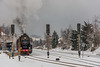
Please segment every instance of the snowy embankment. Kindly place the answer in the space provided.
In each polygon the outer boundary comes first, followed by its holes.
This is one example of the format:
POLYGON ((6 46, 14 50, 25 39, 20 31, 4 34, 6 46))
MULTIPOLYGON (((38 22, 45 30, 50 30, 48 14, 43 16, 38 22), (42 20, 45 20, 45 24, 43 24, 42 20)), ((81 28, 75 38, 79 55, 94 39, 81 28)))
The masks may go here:
MULTIPOLYGON (((89 50, 85 51, 81 51, 82 56, 83 54, 88 56, 92 55, 93 56, 100 56, 100 46, 99 48, 92 52, 89 50)), ((78 51, 72 51, 71 49, 65 50, 67 49, 63 50, 61 48, 57 48, 55 49, 50 50, 52 51, 63 52, 64 54, 64 52, 68 54, 73 54, 77 55, 78 53, 78 51)))

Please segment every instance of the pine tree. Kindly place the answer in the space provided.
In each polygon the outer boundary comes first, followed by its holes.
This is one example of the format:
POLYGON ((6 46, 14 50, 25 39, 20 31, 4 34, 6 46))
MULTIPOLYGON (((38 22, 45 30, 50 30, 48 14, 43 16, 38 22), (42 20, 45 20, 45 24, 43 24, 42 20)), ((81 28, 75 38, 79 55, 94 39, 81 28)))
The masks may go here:
POLYGON ((56 48, 58 44, 58 38, 59 38, 57 33, 55 32, 57 31, 54 31, 52 37, 52 48, 56 48))
POLYGON ((88 44, 87 39, 87 26, 84 26, 83 24, 81 34, 81 38, 83 43, 88 44))
POLYGON ((82 43, 86 44, 85 45, 84 49, 86 50, 87 49, 90 47, 90 40, 92 43, 93 38, 92 37, 93 29, 93 25, 84 21, 84 25, 82 25, 81 36, 82 43))
POLYGON ((78 35, 76 30, 72 30, 71 39, 72 46, 72 50, 78 50, 78 35))

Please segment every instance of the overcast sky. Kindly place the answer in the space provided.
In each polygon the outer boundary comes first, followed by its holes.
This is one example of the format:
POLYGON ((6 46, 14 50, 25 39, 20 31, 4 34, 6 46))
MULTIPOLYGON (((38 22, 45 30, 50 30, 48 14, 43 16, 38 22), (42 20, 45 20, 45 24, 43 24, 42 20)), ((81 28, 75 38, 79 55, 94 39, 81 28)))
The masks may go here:
MULTIPOLYGON (((51 26, 51 35, 54 30, 56 30, 59 34, 60 35, 61 28, 62 29, 68 28, 69 25, 72 25, 72 28, 76 28, 77 23, 82 23, 83 25, 83 21, 93 20, 94 16, 97 15, 97 16, 100 15, 100 0, 22 0, 23 1, 24 5, 26 8, 25 14, 27 19, 27 22, 25 22, 27 26, 26 25, 27 29, 26 27, 26 32, 31 35, 34 34, 41 36, 44 36, 46 25, 46 24, 50 24, 51 26)), ((1 26, 4 22, 6 25, 10 25, 15 18, 17 17, 21 10, 20 6, 21 6, 19 2, 22 1, 20 0, 0 0, 0 24, 1 26)))

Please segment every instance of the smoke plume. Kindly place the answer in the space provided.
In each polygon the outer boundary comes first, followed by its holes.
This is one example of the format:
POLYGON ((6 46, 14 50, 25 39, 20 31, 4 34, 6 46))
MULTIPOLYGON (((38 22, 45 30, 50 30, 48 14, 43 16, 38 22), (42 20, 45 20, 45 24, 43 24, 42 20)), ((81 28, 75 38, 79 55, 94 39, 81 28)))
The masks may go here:
POLYGON ((29 18, 33 15, 33 17, 37 20, 39 20, 39 15, 38 17, 37 12, 42 6, 42 0, 2 0, 4 1, 0 1, 0 9, 1 7, 0 12, 1 14, 0 15, 3 17, 0 17, 0 22, 5 23, 8 25, 14 23, 18 26, 16 27, 20 27, 19 28, 21 32, 21 33, 26 32, 24 30, 25 26, 29 23, 27 23, 29 18))

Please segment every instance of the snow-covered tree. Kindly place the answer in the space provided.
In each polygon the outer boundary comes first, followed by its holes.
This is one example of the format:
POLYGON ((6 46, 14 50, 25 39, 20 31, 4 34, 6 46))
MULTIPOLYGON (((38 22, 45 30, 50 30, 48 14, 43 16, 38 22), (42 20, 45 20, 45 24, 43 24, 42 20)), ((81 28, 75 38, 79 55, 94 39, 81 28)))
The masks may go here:
POLYGON ((91 23, 87 22, 84 21, 84 25, 82 25, 81 34, 81 39, 82 43, 86 44, 85 45, 85 49, 84 47, 85 50, 91 47, 91 46, 93 42, 93 25, 91 23))
POLYGON ((55 32, 57 31, 54 31, 52 37, 52 48, 56 48, 58 44, 58 38, 59 38, 57 33, 55 32))
POLYGON ((78 34, 76 30, 72 30, 72 33, 70 39, 71 37, 72 49, 73 50, 78 50, 78 34))
POLYGON ((70 24, 68 29, 67 27, 65 30, 61 30, 61 36, 63 39, 62 43, 63 42, 62 48, 65 49, 69 49, 71 45, 70 40, 70 35, 71 37, 72 28, 70 24))

